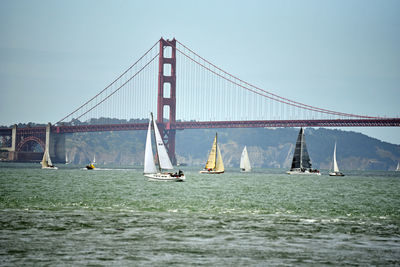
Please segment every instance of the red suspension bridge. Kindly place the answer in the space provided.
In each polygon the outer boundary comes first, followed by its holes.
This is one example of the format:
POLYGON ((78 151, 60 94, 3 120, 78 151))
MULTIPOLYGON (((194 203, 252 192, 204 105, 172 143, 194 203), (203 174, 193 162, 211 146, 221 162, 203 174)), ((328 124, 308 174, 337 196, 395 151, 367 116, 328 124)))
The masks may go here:
POLYGON ((5 129, 0 129, 1 150, 9 150, 9 160, 18 160, 18 152, 29 148, 35 142, 44 149, 47 145, 53 157, 62 161, 65 154, 63 133, 110 131, 145 130, 148 123, 135 123, 135 119, 148 118, 150 111, 157 111, 157 121, 162 133, 171 158, 175 160, 175 136, 176 130, 203 128, 301 127, 375 127, 400 126, 400 119, 361 115, 336 111, 313 106, 283 97, 249 83, 229 73, 199 55, 176 39, 168 40, 161 38, 133 64, 119 76, 97 94, 57 122, 53 126, 5 129))

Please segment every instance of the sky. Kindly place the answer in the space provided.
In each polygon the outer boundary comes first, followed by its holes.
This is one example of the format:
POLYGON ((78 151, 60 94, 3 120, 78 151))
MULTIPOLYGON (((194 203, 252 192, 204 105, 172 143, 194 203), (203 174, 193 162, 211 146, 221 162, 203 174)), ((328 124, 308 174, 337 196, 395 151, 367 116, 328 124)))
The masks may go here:
MULTIPOLYGON (((400 1, 341 0, 329 1, 254 1, 207 1, 123 1, 55 0, 27 1, 1 0, 0 8, 0 125, 33 122, 39 123, 56 122, 102 89, 135 61, 160 38, 175 38, 221 68, 253 84, 284 97, 318 107, 348 113, 373 116, 400 117, 400 1)), ((354 131, 391 143, 400 144, 400 127, 341 128, 354 131)))

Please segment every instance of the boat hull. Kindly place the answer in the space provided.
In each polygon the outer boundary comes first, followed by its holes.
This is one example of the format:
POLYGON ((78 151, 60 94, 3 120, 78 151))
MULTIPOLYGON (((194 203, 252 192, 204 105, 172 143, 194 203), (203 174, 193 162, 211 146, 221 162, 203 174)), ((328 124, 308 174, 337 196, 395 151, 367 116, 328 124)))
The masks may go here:
POLYGON ((154 174, 145 174, 143 175, 147 177, 152 181, 170 181, 181 182, 185 181, 185 177, 184 175, 178 176, 176 176, 170 173, 156 173, 154 174))
POLYGON ((59 168, 57 167, 53 166, 55 167, 42 167, 42 169, 45 169, 56 170, 59 168))
POLYGON ((86 169, 91 170, 92 170, 96 168, 92 165, 88 165, 87 164, 86 169))
POLYGON ((307 170, 305 171, 292 170, 294 171, 287 171, 286 173, 290 175, 314 175, 319 176, 322 174, 319 172, 311 172, 307 170))
POLYGON ((343 173, 339 172, 331 172, 330 171, 329 176, 345 176, 343 173))
POLYGON ((223 171, 214 171, 210 170, 212 171, 205 170, 201 170, 200 172, 199 170, 199 173, 204 174, 221 174, 225 172, 223 171))

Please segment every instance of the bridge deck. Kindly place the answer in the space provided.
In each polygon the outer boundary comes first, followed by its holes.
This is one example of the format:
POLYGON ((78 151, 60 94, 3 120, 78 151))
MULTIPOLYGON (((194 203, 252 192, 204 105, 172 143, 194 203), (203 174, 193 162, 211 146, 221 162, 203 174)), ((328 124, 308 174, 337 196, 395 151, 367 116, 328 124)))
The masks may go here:
MULTIPOLYGON (((220 128, 259 128, 266 127, 270 128, 277 127, 400 127, 400 118, 383 118, 381 119, 348 119, 326 120, 277 120, 243 121, 217 121, 199 122, 195 121, 187 122, 177 122, 173 124, 167 123, 166 125, 166 129, 174 129, 178 130, 191 129, 220 128)), ((148 126, 148 123, 135 123, 131 124, 112 124, 90 125, 64 126, 52 126, 52 132, 59 133, 95 132, 104 131, 119 131, 142 130, 146 130, 148 126)), ((17 134, 38 134, 46 131, 46 127, 28 127, 24 128, 18 128, 17 134)), ((10 128, 0 128, 0 135, 9 135, 11 130, 10 128)))

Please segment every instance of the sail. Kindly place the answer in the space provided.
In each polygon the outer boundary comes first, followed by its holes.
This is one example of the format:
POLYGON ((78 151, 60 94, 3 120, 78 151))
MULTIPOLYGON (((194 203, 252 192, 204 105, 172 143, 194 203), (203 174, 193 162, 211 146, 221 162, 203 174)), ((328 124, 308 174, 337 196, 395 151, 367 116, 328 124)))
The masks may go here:
POLYGON ((214 169, 216 167, 216 163, 217 141, 217 134, 216 134, 211 150, 209 154, 209 156, 205 166, 205 169, 214 169))
POLYGON ((95 155, 94 154, 93 161, 92 163, 96 163, 95 155))
POLYGON ((155 121, 153 119, 153 123, 155 134, 155 138, 160 167, 162 169, 173 169, 173 167, 167 152, 165 146, 163 142, 159 131, 155 121))
POLYGON ((309 155, 307 149, 305 141, 304 132, 303 128, 301 128, 299 132, 293 157, 291 169, 307 168, 305 169, 311 168, 311 163, 309 155))
POLYGON ((240 168, 246 171, 250 171, 251 169, 251 167, 248 155, 247 148, 246 146, 245 146, 242 152, 240 162, 240 168))
POLYGON ((149 123, 148 130, 146 140, 145 150, 144 167, 144 173, 157 173, 157 171, 154 160, 153 155, 151 140, 151 119, 149 123))
POLYGON ((51 166, 53 165, 51 161, 50 155, 48 150, 46 150, 47 152, 47 163, 50 167, 51 166))
POLYGON ((42 168, 48 167, 49 166, 47 160, 47 150, 45 150, 43 155, 42 162, 41 161, 42 168))
POLYGON ((400 163, 398 163, 397 166, 396 171, 400 171, 400 163))
POLYGON ((334 172, 339 172, 339 170, 336 158, 336 142, 334 147, 333 162, 333 168, 334 172))
POLYGON ((220 150, 218 144, 216 146, 217 153, 217 157, 215 167, 215 171, 224 171, 224 166, 220 150))

